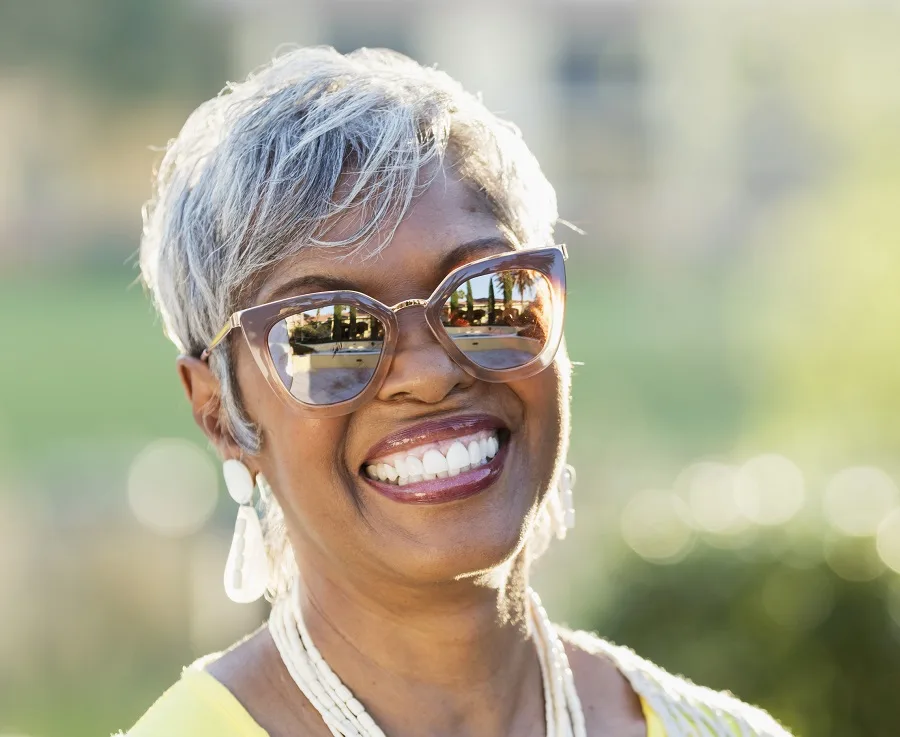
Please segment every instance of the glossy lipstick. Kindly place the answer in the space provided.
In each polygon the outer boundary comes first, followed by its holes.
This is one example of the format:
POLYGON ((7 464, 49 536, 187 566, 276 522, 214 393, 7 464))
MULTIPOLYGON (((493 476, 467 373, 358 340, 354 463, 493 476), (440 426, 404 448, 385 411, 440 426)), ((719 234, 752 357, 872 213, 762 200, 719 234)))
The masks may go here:
POLYGON ((428 443, 434 443, 477 432, 498 430, 506 427, 505 423, 493 416, 484 414, 462 415, 428 421, 389 435, 370 448, 367 454, 368 460, 395 453, 428 443))

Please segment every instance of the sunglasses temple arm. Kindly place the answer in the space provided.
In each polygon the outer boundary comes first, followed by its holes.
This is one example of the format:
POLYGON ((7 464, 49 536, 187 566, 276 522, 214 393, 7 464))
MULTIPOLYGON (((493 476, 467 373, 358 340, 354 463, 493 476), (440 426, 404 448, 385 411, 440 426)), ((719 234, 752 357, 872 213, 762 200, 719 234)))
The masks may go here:
POLYGON ((207 362, 211 352, 218 344, 222 342, 225 338, 238 324, 237 315, 236 312, 220 330, 213 339, 207 348, 203 351, 199 357, 201 361, 207 362))

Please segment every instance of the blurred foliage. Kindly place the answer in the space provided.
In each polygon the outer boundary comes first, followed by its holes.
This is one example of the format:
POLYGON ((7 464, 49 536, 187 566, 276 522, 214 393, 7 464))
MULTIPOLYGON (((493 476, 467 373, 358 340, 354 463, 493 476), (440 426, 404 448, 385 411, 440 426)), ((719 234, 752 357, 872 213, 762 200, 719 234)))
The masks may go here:
POLYGON ((749 268, 741 272, 742 285, 736 288, 732 298, 745 300, 736 308, 747 326, 743 356, 746 362, 739 370, 758 398, 751 409, 746 432, 813 462, 867 459, 892 466, 900 448, 900 340, 896 327, 900 322, 900 248, 885 241, 884 234, 900 230, 900 216, 893 193, 900 185, 900 174, 889 179, 846 179, 818 194, 815 200, 795 204, 761 234, 759 247, 748 253, 749 268), (761 274, 766 274, 766 300, 760 303, 748 292, 759 288, 761 274))
POLYGON ((199 436, 179 387, 174 364, 174 354, 140 285, 129 285, 129 275, 121 272, 116 276, 23 277, 1 283, 0 308, 8 314, 23 313, 24 320, 12 320, 4 327, 4 342, 17 347, 0 361, 0 400, 4 429, 16 430, 2 439, 9 452, 21 461, 38 461, 62 443, 76 439, 83 444, 126 437, 199 436))
POLYGON ((798 735, 865 735, 869 737, 892 737, 898 733, 894 713, 896 685, 900 680, 900 628, 890 617, 884 601, 893 594, 891 575, 868 581, 846 581, 822 562, 807 561, 802 568, 784 562, 784 540, 759 540, 748 556, 724 556, 713 548, 701 548, 674 567, 659 567, 634 559, 617 569, 617 598, 586 616, 590 626, 616 642, 625 643, 647 658, 702 685, 730 691, 769 710, 798 735))
POLYGON ((193 99, 214 94, 223 86, 223 73, 229 58, 226 27, 211 13, 200 13, 194 4, 176 0, 80 0, 76 2, 60 2, 56 0, 8 0, 0 4, 0 65, 16 68, 43 69, 79 88, 90 91, 118 106, 128 101, 157 97, 193 99))
POLYGON ((797 44, 789 26, 781 31, 771 52, 780 62, 779 84, 803 111, 812 138, 828 148, 828 171, 795 195, 776 202, 741 254, 729 288, 730 312, 743 329, 732 343, 737 352, 735 367, 741 380, 754 390, 745 432, 801 455, 813 463, 868 459, 891 464, 900 451, 900 339, 896 327, 900 320, 900 250, 896 235, 900 228, 896 196, 900 183, 900 102, 896 82, 900 77, 900 61, 895 38, 898 21, 897 11, 884 4, 865 13, 824 13, 802 19, 830 52, 822 55, 819 43, 797 44))

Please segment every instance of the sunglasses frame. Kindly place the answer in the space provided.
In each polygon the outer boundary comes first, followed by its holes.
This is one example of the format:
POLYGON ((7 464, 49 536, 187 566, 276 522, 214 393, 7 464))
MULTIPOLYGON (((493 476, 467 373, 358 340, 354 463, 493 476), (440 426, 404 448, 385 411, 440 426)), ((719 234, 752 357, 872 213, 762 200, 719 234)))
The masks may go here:
POLYGON ((390 369, 399 336, 397 312, 412 307, 423 307, 425 320, 434 336, 456 364, 475 378, 486 382, 501 383, 528 378, 543 370, 553 361, 562 338, 566 291, 565 261, 568 255, 564 244, 538 248, 528 248, 491 256, 467 263, 450 271, 427 299, 407 299, 389 306, 361 292, 344 290, 319 292, 287 298, 243 309, 234 313, 200 356, 200 360, 207 362, 211 351, 235 329, 240 328, 255 362, 276 395, 305 414, 317 417, 334 417, 352 412, 376 395, 390 369), (384 331, 382 349, 373 375, 361 392, 353 398, 332 404, 320 405, 309 404, 295 397, 281 380, 268 348, 268 334, 275 324, 292 315, 334 304, 358 307, 381 321, 384 331), (448 299, 464 282, 493 272, 521 269, 535 271, 543 275, 550 286, 551 300, 550 333, 541 351, 524 365, 506 369, 485 368, 472 361, 453 341, 441 321, 441 314, 448 299))

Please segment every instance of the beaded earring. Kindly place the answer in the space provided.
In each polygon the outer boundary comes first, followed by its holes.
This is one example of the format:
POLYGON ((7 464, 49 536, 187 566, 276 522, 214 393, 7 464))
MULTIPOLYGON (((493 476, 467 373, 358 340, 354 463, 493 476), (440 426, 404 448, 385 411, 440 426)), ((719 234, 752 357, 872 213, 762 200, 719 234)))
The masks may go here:
POLYGON ((560 482, 560 492, 562 507, 564 515, 564 523, 566 528, 570 529, 574 528, 575 522, 575 510, 573 500, 573 492, 576 481, 576 475, 574 467, 570 464, 566 464, 560 482))
POLYGON ((244 463, 236 459, 228 459, 223 464, 223 475, 230 495, 239 506, 232 543, 229 551, 224 573, 224 587, 229 598, 238 603, 249 603, 257 600, 264 594, 267 587, 269 570, 260 521, 253 504, 254 481, 250 471, 244 463))
POLYGON ((574 528, 575 520, 575 511, 573 501, 573 491, 576 478, 574 466, 566 464, 558 482, 556 492, 549 500, 550 511, 554 526, 554 531, 558 539, 565 539, 568 530, 574 528))

